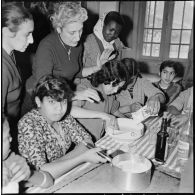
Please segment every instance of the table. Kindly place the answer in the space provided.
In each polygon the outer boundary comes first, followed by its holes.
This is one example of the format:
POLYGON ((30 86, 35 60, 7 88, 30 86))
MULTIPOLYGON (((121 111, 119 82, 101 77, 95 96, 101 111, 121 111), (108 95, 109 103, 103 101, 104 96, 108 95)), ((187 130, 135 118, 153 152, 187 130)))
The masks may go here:
MULTIPOLYGON (((54 192, 59 193, 95 193, 93 192, 100 193, 119 193, 123 192, 123 193, 127 192, 127 191, 117 188, 117 186, 112 183, 112 167, 111 165, 106 163, 96 168, 70 183, 69 184, 64 186, 60 189, 54 192)), ((138 192, 141 193, 159 193, 174 192, 174 193, 178 192, 179 186, 179 180, 170 176, 166 175, 161 172, 158 171, 154 171, 151 181, 151 182, 150 186, 146 189, 138 192)))
MULTIPOLYGON (((110 163, 102 164, 97 164, 85 163, 80 165, 56 180, 54 186, 47 189, 35 188, 29 188, 25 193, 33 193, 37 192, 42 193, 77 193, 87 193, 91 192, 102 193, 109 193, 126 192, 118 188, 112 182, 112 167, 110 163)), ((151 183, 149 187, 141 192, 161 193, 160 192, 166 193, 164 192, 178 192, 180 180, 178 179, 179 177, 177 173, 178 170, 175 169, 176 161, 176 154, 177 148, 175 147, 169 154, 167 161, 168 162, 152 171, 151 183)), ((156 133, 159 131, 161 123, 161 118, 157 117, 153 117, 145 122, 146 130, 144 136, 140 139, 134 142, 136 146, 135 152, 144 156, 148 158, 148 159, 152 159, 154 156, 155 145, 149 144, 149 131, 152 130, 156 133)))

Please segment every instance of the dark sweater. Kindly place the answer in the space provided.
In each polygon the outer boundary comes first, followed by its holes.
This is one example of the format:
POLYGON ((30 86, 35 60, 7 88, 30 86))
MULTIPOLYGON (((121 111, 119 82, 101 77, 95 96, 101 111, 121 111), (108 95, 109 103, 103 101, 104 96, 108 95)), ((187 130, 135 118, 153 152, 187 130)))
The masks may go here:
POLYGON ((2 98, 3 112, 10 118, 16 118, 19 116, 20 106, 20 99, 22 84, 21 77, 19 73, 17 68, 12 59, 4 49, 1 51, 3 51, 2 70, 2 98))
MULTIPOLYGON (((82 59, 82 49, 83 49, 82 45, 79 45, 75 47, 71 47, 70 61, 68 58, 67 50, 65 49, 60 41, 58 36, 56 32, 52 32, 43 39, 40 43, 36 52, 35 57, 33 63, 32 72, 32 76, 27 80, 26 87, 28 89, 32 89, 37 83, 39 79, 43 76, 47 74, 50 74, 62 76, 70 80, 72 80, 76 77, 80 77, 81 76, 82 64, 81 65, 82 59)), ((69 46, 65 45, 68 50, 69 46)))

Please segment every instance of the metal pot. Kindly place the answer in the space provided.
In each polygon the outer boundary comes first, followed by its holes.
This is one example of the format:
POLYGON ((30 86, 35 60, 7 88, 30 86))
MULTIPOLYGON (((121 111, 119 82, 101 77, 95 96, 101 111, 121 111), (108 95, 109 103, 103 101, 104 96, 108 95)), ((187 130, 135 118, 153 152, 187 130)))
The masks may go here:
POLYGON ((112 172, 113 184, 121 189, 128 191, 137 191, 142 190, 146 188, 150 185, 151 175, 151 171, 152 163, 146 158, 142 156, 134 154, 129 153, 125 153, 115 156, 112 160, 112 165, 113 170, 112 172), (125 163, 126 161, 128 164, 129 168, 125 168, 118 165, 122 163, 125 163), (138 165, 141 165, 142 169, 138 168, 138 165))

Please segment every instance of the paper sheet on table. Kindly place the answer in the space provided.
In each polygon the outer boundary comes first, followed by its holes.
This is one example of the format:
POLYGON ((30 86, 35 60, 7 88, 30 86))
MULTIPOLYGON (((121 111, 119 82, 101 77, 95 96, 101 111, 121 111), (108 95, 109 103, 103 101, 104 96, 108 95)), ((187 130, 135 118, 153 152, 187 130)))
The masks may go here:
POLYGON ((138 123, 139 123, 143 121, 149 117, 152 116, 157 116, 158 114, 153 115, 149 113, 149 112, 146 105, 144 106, 137 111, 133 113, 132 112, 132 117, 135 122, 138 123))

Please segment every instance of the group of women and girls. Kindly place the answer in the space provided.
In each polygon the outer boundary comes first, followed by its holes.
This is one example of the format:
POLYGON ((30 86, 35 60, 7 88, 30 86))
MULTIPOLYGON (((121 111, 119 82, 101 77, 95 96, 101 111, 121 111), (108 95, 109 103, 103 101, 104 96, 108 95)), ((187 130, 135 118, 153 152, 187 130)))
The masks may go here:
POLYGON ((93 33, 88 35, 83 45, 80 40, 83 29, 83 24, 88 18, 86 9, 78 2, 72 2, 54 3, 51 21, 54 30, 40 42, 33 61, 32 75, 25 84, 25 96, 22 100, 22 91, 23 83, 14 56, 14 50, 24 52, 29 44, 33 44, 33 36, 34 24, 32 15, 23 6, 13 3, 5 3, 2 7, 2 82, 3 124, 3 185, 5 189, 10 183, 23 181, 26 187, 33 186, 48 187, 52 185, 54 180, 73 168, 84 162, 103 163, 107 161, 96 153, 102 148, 87 149, 83 141, 93 144, 105 134, 105 129, 109 126, 116 126, 116 117, 129 117, 131 113, 136 111, 146 104, 152 115, 158 113, 162 105, 170 105, 181 91, 179 85, 171 82, 177 73, 175 62, 169 61, 162 63, 160 72, 162 80, 154 85, 140 76, 137 60, 130 58, 120 59, 120 52, 124 46, 118 37, 125 22, 118 12, 112 11, 103 15, 94 27, 93 33), (11 138, 13 147, 10 147, 11 138))

